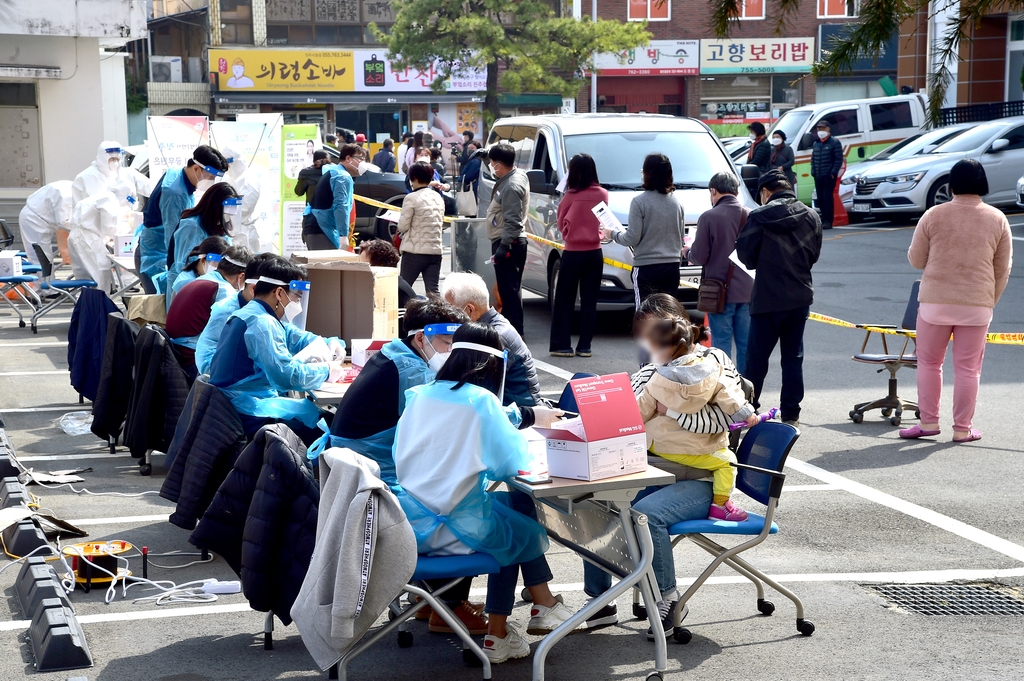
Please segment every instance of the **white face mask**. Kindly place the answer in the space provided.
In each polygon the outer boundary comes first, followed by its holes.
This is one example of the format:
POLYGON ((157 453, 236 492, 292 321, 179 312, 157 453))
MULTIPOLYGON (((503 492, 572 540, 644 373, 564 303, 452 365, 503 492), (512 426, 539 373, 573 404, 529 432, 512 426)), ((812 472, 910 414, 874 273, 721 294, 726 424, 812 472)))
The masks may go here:
POLYGON ((284 317, 285 321, 290 322, 301 313, 303 309, 301 303, 297 301, 289 301, 284 309, 284 317))
POLYGON ((824 140, 828 137, 830 133, 828 131, 820 130, 817 133, 818 138, 822 140, 824 140))
POLYGON ((449 352, 439 353, 441 352, 435 352, 435 354, 428 359, 428 366, 435 374, 441 370, 451 353, 449 352))
POLYGON ((497 171, 494 165, 493 164, 489 164, 489 167, 492 174, 496 176, 497 175, 497 171))
POLYGON ((780 146, 784 143, 783 142, 782 138, 778 137, 774 137, 773 136, 772 141, 775 146, 780 146))
POLYGON ((358 165, 357 170, 358 175, 362 175, 367 171, 369 167, 369 163, 365 161, 360 161, 358 165))
POLYGON ((199 180, 196 186, 196 190, 202 192, 206 191, 212 187, 214 183, 211 179, 203 179, 199 180))
POLYGON ((751 132, 749 135, 749 137, 751 140, 755 140, 757 137, 756 133, 751 132))
POLYGON ((109 158, 108 161, 108 168, 112 171, 116 171, 120 166, 120 158, 109 158))

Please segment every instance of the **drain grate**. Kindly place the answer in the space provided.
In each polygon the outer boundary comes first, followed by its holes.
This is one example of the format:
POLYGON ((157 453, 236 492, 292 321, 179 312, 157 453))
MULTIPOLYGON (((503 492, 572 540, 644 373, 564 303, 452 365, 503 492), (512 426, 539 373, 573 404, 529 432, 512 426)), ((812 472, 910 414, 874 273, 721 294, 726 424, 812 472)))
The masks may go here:
POLYGON ((1004 591, 985 585, 946 584, 934 585, 878 584, 863 586, 878 593, 894 605, 902 609, 920 614, 932 616, 1024 616, 1024 600, 1004 591))

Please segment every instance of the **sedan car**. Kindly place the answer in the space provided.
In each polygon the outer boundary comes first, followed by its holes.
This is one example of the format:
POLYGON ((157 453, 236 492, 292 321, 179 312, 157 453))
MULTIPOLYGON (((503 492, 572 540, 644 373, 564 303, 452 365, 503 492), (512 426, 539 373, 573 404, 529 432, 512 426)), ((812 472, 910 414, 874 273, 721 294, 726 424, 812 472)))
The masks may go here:
POLYGON ((990 191, 984 198, 987 203, 997 206, 1015 205, 1017 199, 1016 184, 1024 165, 1024 117, 1012 117, 974 125, 927 153, 882 163, 859 175, 854 194, 853 212, 889 219, 919 215, 934 205, 949 201, 952 197, 949 187, 949 171, 957 161, 967 158, 975 159, 985 168, 990 191))

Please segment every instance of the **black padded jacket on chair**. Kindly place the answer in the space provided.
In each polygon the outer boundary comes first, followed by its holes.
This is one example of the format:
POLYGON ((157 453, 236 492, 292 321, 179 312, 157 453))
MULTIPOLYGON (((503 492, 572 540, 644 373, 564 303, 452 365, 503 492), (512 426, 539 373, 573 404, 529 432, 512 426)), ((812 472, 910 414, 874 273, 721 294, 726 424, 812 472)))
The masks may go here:
POLYGON ((246 444, 244 428, 231 402, 223 392, 200 377, 194 383, 187 410, 182 412, 179 425, 168 455, 170 461, 168 473, 161 488, 160 496, 178 504, 170 517, 170 523, 188 530, 194 529, 246 444))
POLYGON ((133 457, 140 458, 150 449, 166 453, 171 443, 177 423, 189 391, 186 374, 178 362, 165 331, 160 327, 150 324, 141 330, 136 341, 134 360, 134 378, 126 421, 124 443, 129 449, 133 457))
POLYGON ((253 609, 264 612, 273 611, 286 626, 291 622, 290 611, 304 580, 315 545, 320 489, 306 463, 306 447, 295 433, 283 424, 274 424, 260 429, 251 443, 242 451, 189 540, 193 545, 216 552, 240 575, 243 591, 253 609))
POLYGON ((81 395, 93 402, 97 399, 97 392, 102 370, 107 329, 107 314, 118 311, 117 307, 104 292, 97 289, 83 289, 73 309, 68 332, 68 363, 71 376, 71 385, 81 395))
POLYGON ((102 368, 93 409, 92 432, 102 439, 117 438, 121 434, 127 414, 133 380, 134 351, 136 340, 140 331, 138 324, 126 319, 118 312, 112 312, 107 315, 107 327, 102 368))

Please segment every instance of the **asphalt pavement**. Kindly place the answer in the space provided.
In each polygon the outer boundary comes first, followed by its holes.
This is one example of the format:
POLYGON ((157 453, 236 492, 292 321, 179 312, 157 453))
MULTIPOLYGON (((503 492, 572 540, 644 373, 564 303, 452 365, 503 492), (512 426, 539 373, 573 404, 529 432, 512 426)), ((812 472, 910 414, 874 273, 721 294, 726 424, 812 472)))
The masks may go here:
MULTIPOLYGON (((943 435, 915 442, 900 441, 895 428, 875 412, 856 425, 846 416, 853 404, 885 395, 887 377, 849 359, 864 340, 861 332, 809 321, 805 341, 805 397, 798 441, 791 455, 778 520, 781 531, 746 556, 799 595, 817 628, 810 639, 797 634, 792 603, 775 593, 772 617, 758 615, 753 587, 724 568, 692 598, 687 623, 694 637, 688 645, 670 643, 668 679, 1019 679, 1024 677, 1020 616, 925 616, 894 605, 871 587, 892 583, 997 585, 1012 597, 1024 598, 1024 501, 1020 493, 1024 462, 1018 424, 1024 378, 1024 346, 988 346, 976 421, 985 439, 966 445, 951 444, 950 394, 944 398, 943 435)), ((7 307, 0 305, 0 417, 20 458, 38 471, 85 467, 83 487, 99 495, 33 487, 42 507, 89 530, 91 540, 123 539, 165 556, 153 557, 149 577, 184 582, 203 578, 236 579, 222 560, 169 570, 197 559, 184 531, 165 521, 173 506, 156 495, 166 473, 157 455, 152 477, 143 477, 124 447, 113 456, 94 435, 67 436, 53 425, 62 414, 82 409, 68 380, 66 334, 71 310, 60 310, 42 321, 38 336, 20 327, 7 307)), ((92 669, 36 674, 13 587, 17 565, 0 573, 7 604, 0 604, 0 678, 178 681, 321 678, 294 627, 277 624, 274 651, 263 651, 263 614, 249 610, 242 595, 221 595, 215 603, 158 606, 132 600, 150 593, 135 589, 105 606, 103 588, 71 595, 96 663, 92 669)), ((815 276, 815 312, 857 323, 900 323, 915 273, 906 262, 913 227, 882 224, 828 231, 815 276)), ((548 658, 548 679, 575 681, 644 679, 652 669, 653 646, 643 637, 647 624, 631 619, 629 602, 619 600, 620 625, 563 640, 548 658)), ((540 362, 542 389, 555 398, 570 372, 629 372, 637 367, 628 314, 601 313, 592 359, 547 357, 550 316, 540 298, 526 301, 526 340, 540 362)), ((390 637, 352 664, 349 678, 363 681, 435 678, 480 679, 479 670, 463 666, 456 637, 430 633, 416 622, 413 647, 401 650, 390 637)), ((557 590, 572 607, 583 605, 581 561, 565 548, 553 546, 549 556, 557 590)), ((1019 265, 994 315, 991 331, 1024 333, 1024 276, 1019 265)), ((682 584, 699 574, 710 557, 685 541, 675 549, 677 573, 682 584)), ((530 659, 495 666, 494 679, 530 679, 530 659)), ((770 407, 779 392, 779 367, 775 358, 761 403, 770 407)), ((900 394, 911 399, 916 395, 913 370, 900 371, 900 394)), ((1024 242, 1024 218, 1014 216, 1015 247, 1024 242)), ((519 603, 512 620, 524 625, 530 610, 519 603)), ((485 579, 475 581, 473 600, 483 600, 485 579)), ((754 510, 757 504, 739 495, 738 503, 754 510)))

